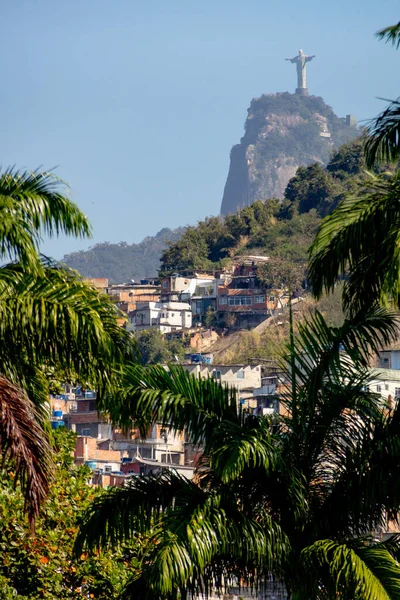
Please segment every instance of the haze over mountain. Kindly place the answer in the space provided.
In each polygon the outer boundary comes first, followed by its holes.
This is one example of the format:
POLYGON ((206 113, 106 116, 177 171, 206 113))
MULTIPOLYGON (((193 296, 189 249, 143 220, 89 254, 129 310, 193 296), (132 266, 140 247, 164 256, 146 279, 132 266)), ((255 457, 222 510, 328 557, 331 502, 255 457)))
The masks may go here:
POLYGON ((86 251, 73 252, 64 256, 62 260, 72 268, 77 270, 85 277, 107 277, 110 283, 130 282, 132 279, 137 281, 144 278, 155 277, 160 266, 160 258, 163 250, 168 247, 168 242, 176 242, 181 236, 185 229, 181 228, 173 230, 164 227, 154 236, 148 236, 139 243, 129 244, 123 241, 117 244, 106 242, 97 244, 86 251))

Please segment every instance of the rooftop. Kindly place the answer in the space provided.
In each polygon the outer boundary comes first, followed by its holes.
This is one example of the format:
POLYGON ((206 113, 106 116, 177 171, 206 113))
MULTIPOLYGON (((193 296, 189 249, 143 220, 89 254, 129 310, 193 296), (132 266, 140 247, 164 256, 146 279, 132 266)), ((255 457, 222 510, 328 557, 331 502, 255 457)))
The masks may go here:
POLYGON ((389 380, 400 381, 400 369, 373 368, 369 370, 371 375, 374 379, 383 380, 389 380))

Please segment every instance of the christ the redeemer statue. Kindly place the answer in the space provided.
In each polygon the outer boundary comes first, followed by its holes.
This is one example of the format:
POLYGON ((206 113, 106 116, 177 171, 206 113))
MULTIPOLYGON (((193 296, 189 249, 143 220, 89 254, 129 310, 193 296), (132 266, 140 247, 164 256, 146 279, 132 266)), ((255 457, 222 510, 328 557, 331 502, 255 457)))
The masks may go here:
POLYGON ((312 60, 316 55, 309 56, 304 54, 302 50, 299 50, 299 54, 292 58, 284 59, 296 64, 297 74, 297 86, 296 93, 300 95, 307 96, 308 92, 306 82, 306 63, 312 60))

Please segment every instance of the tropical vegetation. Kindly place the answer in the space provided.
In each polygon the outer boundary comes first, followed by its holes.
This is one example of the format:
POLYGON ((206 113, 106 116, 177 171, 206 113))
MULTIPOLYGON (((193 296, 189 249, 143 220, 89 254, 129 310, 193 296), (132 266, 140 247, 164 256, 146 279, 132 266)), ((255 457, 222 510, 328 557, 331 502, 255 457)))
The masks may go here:
POLYGON ((3 262, 0 268, 0 342, 2 349, 0 360, 0 439, 3 461, 14 464, 16 481, 25 489, 25 506, 32 526, 49 489, 52 469, 51 451, 44 432, 48 414, 49 374, 56 372, 68 380, 71 373, 99 388, 101 394, 112 386, 113 370, 125 356, 132 356, 132 345, 128 334, 117 325, 116 310, 112 303, 84 282, 78 274, 40 255, 41 235, 54 236, 62 233, 75 236, 89 237, 91 229, 86 217, 68 197, 66 186, 53 175, 46 172, 25 172, 9 169, 0 174, 0 256, 3 262))
POLYGON ((118 597, 127 580, 137 569, 141 548, 137 540, 132 545, 118 546, 112 553, 90 556, 84 553, 75 558, 72 551, 75 536, 78 530, 78 521, 93 500, 102 494, 102 489, 87 484, 92 475, 88 466, 74 466, 73 457, 76 437, 74 433, 61 428, 52 432, 50 439, 55 464, 53 481, 48 496, 44 502, 33 533, 29 528, 24 513, 24 499, 20 490, 14 490, 15 472, 10 469, 2 473, 0 485, 0 513, 1 517, 0 538, 0 600, 20 599, 24 600, 71 600, 84 597, 102 600, 111 600, 118 597))
MULTIPOLYGON (((345 278, 343 293, 344 306, 354 313, 377 302, 387 304, 393 302, 396 306, 400 305, 399 233, 400 229, 400 169, 376 173, 370 173, 367 179, 360 181, 356 187, 321 225, 310 249, 309 278, 316 296, 320 297, 324 291, 331 292, 339 280, 345 278)), ((373 168, 384 161, 393 162, 400 157, 400 116, 399 101, 395 100, 369 126, 365 146, 366 165, 373 168)), ((398 48, 400 44, 400 24, 378 31, 378 37, 392 43, 398 48)))
MULTIPOLYGON (((391 521, 397 529, 400 504, 399 468, 400 452, 400 404, 385 403, 380 395, 370 392, 369 357, 398 336, 397 315, 381 305, 399 303, 398 210, 398 172, 383 172, 380 167, 373 175, 360 175, 357 182, 336 196, 337 208, 323 221, 311 250, 310 278, 316 296, 333 289, 344 277, 343 296, 346 319, 341 327, 329 327, 318 311, 300 329, 296 340, 292 334, 283 361, 286 392, 279 397, 284 411, 272 417, 257 415, 242 409, 234 390, 221 386, 214 380, 198 380, 179 368, 128 366, 121 373, 121 391, 109 408, 113 420, 128 427, 134 420, 144 434, 155 421, 177 430, 186 429, 187 442, 203 449, 194 482, 173 473, 135 480, 129 488, 116 489, 96 500, 86 513, 76 543, 76 552, 105 549, 143 534, 151 538, 145 558, 122 594, 127 598, 172 600, 227 587, 233 582, 260 588, 272 582, 281 582, 288 597, 298 600, 342 598, 346 600, 396 599, 400 597, 400 537, 387 534, 391 521)), ((376 120, 366 144, 368 165, 398 156, 399 144, 397 119, 376 120)), ((311 187, 294 208, 297 217, 301 208, 331 212, 315 205, 311 187)), ((198 229, 192 228, 188 239, 196 241, 202 260, 212 260, 198 229)), ((399 25, 382 31, 381 36, 400 45, 399 25)), ((163 256, 167 269, 177 266, 170 248, 163 256)), ((193 245, 184 260, 199 269, 193 245)), ((313 174, 329 192, 326 176, 313 167, 313 174)), ((267 233, 278 215, 266 215, 267 233)), ((236 252, 249 245, 236 236, 236 252)), ((218 249, 220 259, 230 255, 225 247, 218 249)), ((346 172, 335 164, 332 173, 346 172)), ((294 210, 288 198, 287 216, 294 210)), ((213 221, 211 231, 222 226, 213 221)), ((184 235, 179 244, 186 250, 184 235)), ((261 202, 254 210, 263 210, 261 202)))
POLYGON ((268 255, 288 261, 306 261, 308 248, 323 217, 334 209, 348 192, 356 187, 358 182, 365 179, 365 161, 362 151, 362 140, 358 139, 344 145, 333 153, 325 169, 320 163, 299 168, 295 176, 289 181, 282 204, 276 199, 262 199, 232 215, 223 218, 210 216, 196 225, 171 231, 166 229, 162 230, 154 237, 147 238, 137 245, 102 243, 88 250, 66 255, 63 261, 86 277, 109 277, 110 282, 127 282, 157 275, 167 275, 177 272, 221 268, 233 256, 244 252, 268 255))
POLYGON ((96 499, 86 514, 77 541, 77 552, 111 548, 144 535, 149 541, 145 559, 127 585, 123 597, 149 600, 183 598, 237 581, 263 587, 272 575, 276 582, 282 582, 291 598, 395 598, 400 594, 400 571, 396 559, 399 548, 396 537, 384 542, 380 536, 390 518, 396 520, 400 499, 397 471, 400 454, 399 408, 382 407, 381 397, 368 391, 368 362, 370 354, 397 334, 395 318, 383 309, 374 308, 357 321, 347 320, 341 328, 329 328, 318 313, 301 329, 294 347, 289 347, 286 361, 287 393, 280 397, 285 415, 272 417, 255 415, 241 409, 235 390, 221 386, 214 380, 198 380, 179 367, 126 367, 120 398, 110 409, 112 418, 127 426, 133 418, 144 434, 155 420, 178 430, 185 428, 188 442, 204 450, 195 481, 189 481, 173 473, 135 480, 130 487, 115 489, 96 499))

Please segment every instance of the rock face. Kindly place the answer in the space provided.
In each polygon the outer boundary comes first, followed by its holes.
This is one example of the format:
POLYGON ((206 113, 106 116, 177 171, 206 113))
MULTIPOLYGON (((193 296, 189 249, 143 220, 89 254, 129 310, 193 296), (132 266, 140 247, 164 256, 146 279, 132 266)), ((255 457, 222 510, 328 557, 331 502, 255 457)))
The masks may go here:
POLYGON ((333 149, 354 138, 358 133, 356 127, 351 127, 342 119, 338 118, 322 98, 313 96, 305 97, 288 93, 267 94, 251 101, 245 125, 245 134, 239 143, 231 148, 230 165, 221 207, 221 215, 233 213, 257 200, 264 200, 268 198, 283 198, 286 185, 299 166, 311 164, 316 162, 327 164, 333 149))

